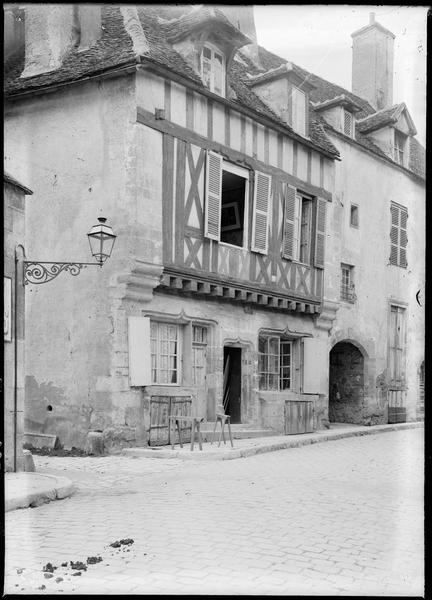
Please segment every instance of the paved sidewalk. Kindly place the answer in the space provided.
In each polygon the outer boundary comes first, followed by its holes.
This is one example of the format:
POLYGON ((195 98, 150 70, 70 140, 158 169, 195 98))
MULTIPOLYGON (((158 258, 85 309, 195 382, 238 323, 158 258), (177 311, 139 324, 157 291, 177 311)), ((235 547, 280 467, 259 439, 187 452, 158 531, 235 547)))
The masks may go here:
POLYGON ((335 440, 356 436, 372 435, 394 431, 424 427, 424 422, 409 422, 411 423, 390 424, 367 426, 332 423, 330 429, 316 431, 312 433, 289 435, 282 435, 270 437, 242 439, 234 439, 232 448, 229 439, 227 432, 226 437, 226 443, 221 442, 218 448, 217 435, 215 443, 203 442, 201 451, 196 440, 192 452, 190 442, 183 443, 183 449, 177 443, 174 448, 170 446, 148 447, 135 447, 123 449, 122 454, 129 457, 172 458, 178 458, 188 460, 227 460, 248 457, 259 454, 335 440))
MULTIPOLYGON (((136 458, 143 457, 171 459, 198 460, 229 460, 253 456, 259 454, 356 436, 360 436, 423 427, 423 422, 413 422, 400 424, 372 426, 371 427, 341 424, 332 424, 331 429, 305 434, 234 440, 234 448, 230 444, 229 439, 219 447, 217 443, 204 442, 200 452, 198 443, 195 444, 194 451, 190 452, 190 443, 185 443, 182 448, 177 444, 173 450, 170 446, 147 448, 140 447, 128 448, 122 451, 123 457, 136 458)), ((23 473, 5 473, 5 511, 21 508, 34 507, 53 500, 66 498, 74 492, 74 486, 70 480, 65 477, 31 472, 23 473)))
POLYGON ((5 512, 20 508, 35 507, 52 500, 61 499, 68 497, 73 493, 74 487, 69 478, 31 472, 5 473, 5 474, 5 512))

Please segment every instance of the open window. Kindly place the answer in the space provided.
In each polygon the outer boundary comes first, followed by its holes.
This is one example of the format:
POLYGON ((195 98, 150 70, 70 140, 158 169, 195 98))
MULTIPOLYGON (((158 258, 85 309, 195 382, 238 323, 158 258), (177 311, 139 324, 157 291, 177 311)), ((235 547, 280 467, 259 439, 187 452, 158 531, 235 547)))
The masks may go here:
POLYGON ((405 161, 407 141, 407 135, 406 135, 400 131, 395 129, 394 132, 394 160, 399 164, 403 166, 405 165, 405 161))
POLYGON ((325 222, 326 210, 326 200, 319 198, 314 198, 298 191, 290 185, 286 185, 285 194, 285 211, 282 254, 284 258, 300 262, 309 265, 313 265, 323 269, 324 261, 325 222))
POLYGON ((224 161, 222 171, 222 188, 221 203, 220 226, 220 241, 229 244, 241 247, 245 247, 246 237, 246 221, 245 217, 247 210, 248 184, 248 173, 246 170, 230 164, 224 161))
POLYGON ((208 43, 204 45, 201 54, 201 77, 204 83, 210 90, 212 92, 221 96, 225 96, 225 74, 226 70, 225 65, 225 58, 221 51, 214 46, 208 43))
MULTIPOLYGON (((250 171, 227 161, 221 155, 208 150, 206 168, 206 188, 205 223, 204 236, 217 241, 242 248, 247 248, 249 241, 248 231, 249 213, 249 193, 250 171)), ((261 253, 266 254, 268 249, 268 218, 271 189, 271 176, 255 170, 253 180, 252 231, 250 236, 251 250, 261 253)))

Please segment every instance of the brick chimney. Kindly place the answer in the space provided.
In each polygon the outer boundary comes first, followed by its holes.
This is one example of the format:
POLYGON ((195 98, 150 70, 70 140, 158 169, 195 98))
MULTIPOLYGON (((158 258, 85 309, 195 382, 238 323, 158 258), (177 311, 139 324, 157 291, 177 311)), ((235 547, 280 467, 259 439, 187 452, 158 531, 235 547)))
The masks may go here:
POLYGON ((26 4, 25 9, 25 66, 21 77, 29 77, 52 71, 61 67, 63 59, 73 46, 78 46, 78 51, 86 50, 96 42, 102 34, 101 21, 101 5, 45 4, 26 4))
POLYGON ((375 21, 375 13, 371 12, 369 16, 369 24, 351 34, 353 39, 352 54, 352 92, 368 101, 377 110, 391 107, 393 103, 393 58, 394 34, 375 21))

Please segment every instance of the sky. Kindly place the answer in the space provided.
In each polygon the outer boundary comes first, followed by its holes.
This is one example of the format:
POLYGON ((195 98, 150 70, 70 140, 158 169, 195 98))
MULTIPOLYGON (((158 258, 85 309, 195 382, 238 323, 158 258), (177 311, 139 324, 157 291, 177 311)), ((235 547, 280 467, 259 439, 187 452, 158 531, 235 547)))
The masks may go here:
POLYGON ((352 42, 351 33, 369 24, 369 13, 374 12, 376 21, 392 32, 396 37, 394 41, 394 80, 393 103, 405 102, 417 129, 417 139, 424 145, 426 134, 426 52, 427 6, 322 5, 269 5, 254 5, 255 21, 258 43, 270 51, 334 83, 351 90, 352 51, 352 42))

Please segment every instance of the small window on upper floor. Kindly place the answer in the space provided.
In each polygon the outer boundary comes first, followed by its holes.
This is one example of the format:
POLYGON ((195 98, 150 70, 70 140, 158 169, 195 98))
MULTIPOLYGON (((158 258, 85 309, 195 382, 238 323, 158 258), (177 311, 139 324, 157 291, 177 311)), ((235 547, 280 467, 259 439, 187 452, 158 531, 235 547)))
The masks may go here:
POLYGON ((353 227, 358 228, 359 226, 359 208, 356 204, 351 204, 350 209, 350 226, 353 227))
POLYGON ((306 135, 306 94, 299 88, 293 85, 292 88, 292 126, 295 132, 299 133, 301 135, 306 135))
POLYGON ((342 263, 341 266, 341 284, 340 295, 341 299, 350 302, 354 302, 356 298, 355 294, 354 277, 354 266, 342 263))
POLYGON ((212 92, 221 96, 225 96, 225 75, 226 71, 225 66, 225 58, 221 52, 215 47, 207 43, 203 48, 201 55, 201 75, 203 82, 210 90, 212 92))
POLYGON ((347 136, 351 138, 355 137, 354 136, 354 118, 353 114, 345 109, 343 111, 343 133, 347 136))
POLYGON ((406 161, 405 156, 406 156, 407 136, 403 133, 395 129, 394 132, 394 160, 400 165, 404 166, 406 161))

